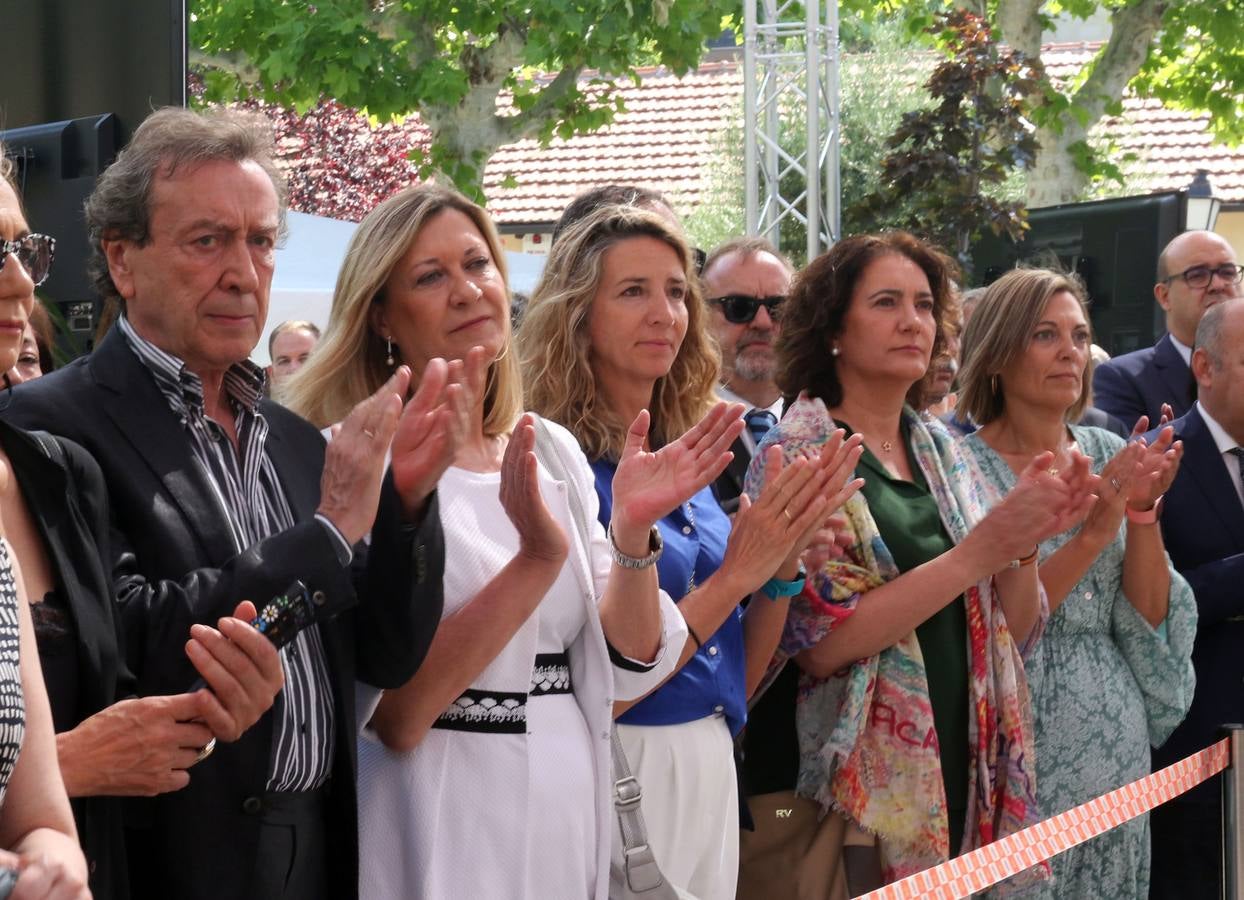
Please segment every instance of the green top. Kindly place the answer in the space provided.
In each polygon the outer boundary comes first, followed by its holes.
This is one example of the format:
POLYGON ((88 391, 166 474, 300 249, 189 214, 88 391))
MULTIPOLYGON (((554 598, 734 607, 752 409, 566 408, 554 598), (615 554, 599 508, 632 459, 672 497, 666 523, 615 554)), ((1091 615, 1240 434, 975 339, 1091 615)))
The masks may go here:
MULTIPOLYGON (((969 752, 969 682, 966 608, 962 594, 915 629, 924 660, 947 800, 952 856, 957 854, 961 843, 968 800, 969 752)), ((900 572, 907 572, 953 548, 953 543, 945 531, 934 499, 910 449, 909 435, 904 425, 903 437, 914 482, 893 477, 870 451, 865 447, 857 473, 866 479, 862 492, 879 532, 900 572)))

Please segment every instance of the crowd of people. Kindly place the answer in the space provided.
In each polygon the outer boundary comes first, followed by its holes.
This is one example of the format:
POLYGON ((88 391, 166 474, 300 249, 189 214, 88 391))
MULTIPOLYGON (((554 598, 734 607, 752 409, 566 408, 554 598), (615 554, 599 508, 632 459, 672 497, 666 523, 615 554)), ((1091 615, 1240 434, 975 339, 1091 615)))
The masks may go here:
MULTIPOLYGON (((284 322, 271 333, 267 374, 248 359, 263 331, 286 194, 264 126, 236 112, 154 111, 103 175, 86 205, 93 285, 120 313, 91 354, 58 370, 40 349, 34 292, 53 264, 55 239, 31 230, 9 171, 0 175, 0 502, 0 876, 27 898, 615 898, 848 898, 936 865, 1120 786, 1211 743, 1221 722, 1244 719, 1241 597, 1233 583, 1244 556, 1244 274, 1229 243, 1209 232, 1184 232, 1162 251, 1155 290, 1170 332, 1156 346, 1097 365, 1083 285, 1059 271, 1022 267, 971 293, 943 251, 903 231, 846 237, 799 272, 767 241, 740 237, 705 253, 691 246, 670 203, 645 187, 611 185, 585 192, 564 211, 535 291, 516 309, 496 228, 484 209, 447 187, 413 185, 370 211, 350 240, 327 322, 284 322), (301 599, 296 628, 276 614, 301 599)), ((1218 793, 1209 784, 1005 882, 998 891, 1028 897, 1217 898, 1221 876, 1218 793)))

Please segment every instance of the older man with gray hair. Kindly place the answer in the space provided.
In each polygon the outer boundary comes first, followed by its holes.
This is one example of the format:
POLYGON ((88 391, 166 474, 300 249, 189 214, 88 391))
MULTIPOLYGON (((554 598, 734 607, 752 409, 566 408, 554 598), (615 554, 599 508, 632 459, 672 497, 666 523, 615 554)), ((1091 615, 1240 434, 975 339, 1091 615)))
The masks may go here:
POLYGON ((214 753, 193 768, 187 788, 133 803, 126 816, 132 895, 137 898, 347 898, 357 895, 354 678, 382 688, 399 687, 418 669, 441 615, 443 548, 434 490, 453 453, 453 439, 421 424, 447 401, 447 366, 435 360, 403 412, 411 372, 403 367, 379 392, 351 412, 328 450, 315 427, 263 398, 263 374, 248 358, 264 329, 277 239, 284 223, 284 184, 271 155, 270 125, 238 115, 162 108, 147 118, 97 185, 86 207, 96 286, 121 303, 122 315, 90 356, 17 389, 5 415, 20 424, 70 437, 95 455, 107 482, 112 515, 114 581, 130 664, 142 695, 182 692, 196 680, 185 643, 247 599, 261 606, 300 581, 308 609, 345 609, 336 619, 314 622, 285 646, 276 669, 277 702, 261 661, 238 660, 238 622, 226 628, 214 651, 238 673, 236 678, 204 677, 235 715, 214 753))
POLYGON ((792 266, 769 241, 758 237, 732 239, 714 249, 707 257, 701 275, 705 298, 710 310, 710 324, 722 352, 721 384, 718 393, 726 400, 745 403, 747 428, 733 446, 734 460, 713 486, 719 502, 728 513, 736 510, 746 472, 760 439, 782 414, 783 399, 774 379, 776 360, 773 346, 780 331, 780 312, 793 276, 792 266))
MULTIPOLYGON (((1199 397, 1185 415, 1172 422, 1176 438, 1184 442, 1184 456, 1177 476, 1161 502, 1161 531, 1172 563, 1193 588, 1198 608, 1198 630, 1193 656, 1198 685, 1186 719, 1154 754, 1154 768, 1167 766, 1218 740, 1223 723, 1244 721, 1244 591, 1244 484, 1240 465, 1244 454, 1244 300, 1230 299, 1210 306, 1198 320, 1190 362, 1199 397)), ((1151 897, 1181 900, 1218 897, 1222 875, 1220 787, 1216 782, 1203 784, 1154 810, 1151 816, 1152 850, 1151 897)))

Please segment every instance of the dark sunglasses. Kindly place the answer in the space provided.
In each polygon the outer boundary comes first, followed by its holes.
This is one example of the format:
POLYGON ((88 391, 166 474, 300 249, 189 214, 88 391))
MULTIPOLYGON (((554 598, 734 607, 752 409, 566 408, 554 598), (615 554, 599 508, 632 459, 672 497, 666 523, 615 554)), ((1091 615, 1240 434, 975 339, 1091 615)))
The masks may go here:
POLYGON ((760 306, 764 306, 770 318, 775 321, 780 320, 780 309, 787 297, 781 295, 761 298, 745 295, 728 295, 721 297, 708 299, 709 303, 719 306, 726 320, 734 324, 746 324, 752 322, 759 310, 760 306))
POLYGON ((1209 286, 1215 275, 1227 283, 1240 283, 1244 276, 1244 269, 1234 264, 1224 264, 1216 267, 1202 265, 1192 267, 1182 272, 1167 277, 1164 281, 1169 282, 1177 278, 1182 278, 1188 286, 1194 289, 1201 289, 1209 286))
POLYGON ((48 276, 54 256, 56 242, 54 238, 41 234, 29 234, 12 241, 0 239, 0 271, 2 271, 10 255, 15 256, 37 288, 48 276))

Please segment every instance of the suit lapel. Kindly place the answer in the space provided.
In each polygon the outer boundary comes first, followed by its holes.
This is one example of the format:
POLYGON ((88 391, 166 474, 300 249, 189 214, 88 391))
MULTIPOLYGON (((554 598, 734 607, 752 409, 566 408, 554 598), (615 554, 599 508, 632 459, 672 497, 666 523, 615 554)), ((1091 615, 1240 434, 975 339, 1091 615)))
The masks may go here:
POLYGON ((1209 431, 1197 409, 1193 408, 1183 420, 1181 428, 1177 429, 1177 435, 1184 443, 1185 451, 1181 466, 1181 474, 1186 474, 1200 489, 1209 507, 1213 509, 1229 532, 1235 546, 1244 546, 1244 512, 1226 466, 1209 431))
MULTIPOLYGON (((305 521, 312 517, 319 502, 318 478, 296 477, 306 466, 306 452, 289 439, 281 427, 279 417, 264 415, 269 427, 266 442, 266 450, 273 463, 285 494, 289 501, 297 521, 305 521)), ((261 413, 265 412, 266 402, 261 402, 261 413)))
MULTIPOLYGON (((1154 367, 1164 387, 1162 395, 1168 397, 1176 418, 1183 416, 1190 410, 1195 399, 1195 382, 1189 368, 1167 334, 1156 345, 1154 356, 1154 367)), ((1151 427, 1156 425, 1156 421, 1150 423, 1151 427)))
POLYGON ((92 566, 93 560, 70 554, 65 542, 75 534, 84 535, 89 531, 77 512, 76 491, 71 491, 63 468, 49 459, 31 436, 0 422, 0 437, 9 458, 25 503, 39 533, 77 631, 76 647, 80 668, 79 689, 82 693, 78 709, 95 710, 112 701, 111 691, 116 677, 117 660, 113 623, 103 615, 102 605, 111 601, 102 565, 92 566))
POLYGON ((92 355, 89 364, 93 377, 105 390, 101 392, 101 408, 139 458, 164 487, 190 525, 190 530, 203 546, 208 560, 225 560, 237 554, 228 526, 228 516, 206 474, 191 452, 189 439, 157 387, 152 376, 126 344, 124 336, 114 327, 92 355))

